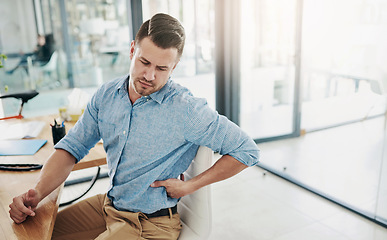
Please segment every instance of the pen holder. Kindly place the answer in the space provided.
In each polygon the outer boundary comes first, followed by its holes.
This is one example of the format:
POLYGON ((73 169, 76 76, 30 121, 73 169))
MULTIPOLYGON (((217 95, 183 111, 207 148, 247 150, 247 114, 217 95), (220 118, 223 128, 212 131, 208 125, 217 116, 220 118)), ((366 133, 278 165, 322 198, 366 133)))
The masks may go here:
POLYGON ((53 142, 55 146, 66 134, 65 126, 59 125, 53 125, 55 126, 51 126, 52 130, 53 142))

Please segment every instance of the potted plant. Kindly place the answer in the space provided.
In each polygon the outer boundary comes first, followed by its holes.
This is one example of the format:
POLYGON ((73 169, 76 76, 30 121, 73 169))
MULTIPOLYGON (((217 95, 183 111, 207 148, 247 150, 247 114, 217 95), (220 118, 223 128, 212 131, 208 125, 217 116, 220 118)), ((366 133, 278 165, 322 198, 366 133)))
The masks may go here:
MULTIPOLYGON (((4 54, 0 54, 0 68, 1 68, 5 67, 3 65, 3 63, 7 58, 8 57, 4 54)), ((4 89, 6 93, 8 90, 8 86, 5 86, 4 89)), ((0 94, 1 96, 1 92, 0 94)))
MULTIPOLYGON (((0 54, 0 68, 3 68, 3 61, 7 59, 7 56, 4 54, 0 54)), ((0 117, 4 116, 4 112, 1 100, 0 102, 0 117)), ((6 88, 5 90, 7 91, 8 89, 6 88)), ((1 91, 0 94, 1 96, 1 91)))
POLYGON ((7 56, 4 54, 0 54, 0 68, 4 67, 3 66, 3 61, 7 59, 7 56))

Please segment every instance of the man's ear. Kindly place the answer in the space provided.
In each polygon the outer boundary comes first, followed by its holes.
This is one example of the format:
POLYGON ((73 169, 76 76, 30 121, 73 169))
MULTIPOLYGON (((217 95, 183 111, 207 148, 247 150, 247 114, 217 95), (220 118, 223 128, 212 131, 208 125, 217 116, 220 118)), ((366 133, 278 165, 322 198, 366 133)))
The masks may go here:
POLYGON ((130 59, 132 60, 134 55, 135 49, 135 43, 134 39, 131 43, 130 52, 130 59))

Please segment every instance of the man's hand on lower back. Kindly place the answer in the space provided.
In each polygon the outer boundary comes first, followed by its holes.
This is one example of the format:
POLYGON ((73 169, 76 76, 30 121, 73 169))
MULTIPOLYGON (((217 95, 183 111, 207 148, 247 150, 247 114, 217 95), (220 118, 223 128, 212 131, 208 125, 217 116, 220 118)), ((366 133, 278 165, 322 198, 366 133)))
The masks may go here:
POLYGON ((156 181, 151 184, 151 187, 156 187, 154 188, 161 187, 165 187, 166 190, 169 197, 174 198, 180 198, 184 196, 192 193, 195 191, 189 182, 185 182, 181 180, 172 178, 162 181, 156 181))

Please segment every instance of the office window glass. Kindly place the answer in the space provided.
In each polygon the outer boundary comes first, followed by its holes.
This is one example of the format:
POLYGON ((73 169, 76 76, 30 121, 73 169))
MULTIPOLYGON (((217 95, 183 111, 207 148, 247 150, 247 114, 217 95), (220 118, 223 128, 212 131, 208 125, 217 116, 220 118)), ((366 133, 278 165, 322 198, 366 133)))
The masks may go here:
MULTIPOLYGON (((382 156, 382 160, 380 164, 379 180, 378 187, 378 192, 376 202, 375 204, 376 208, 376 219, 384 223, 385 224, 387 224, 387 170, 387 151, 385 148, 382 156)), ((382 146, 387 146, 387 124, 385 124, 384 127, 384 139, 382 142, 382 146)))
POLYGON ((372 216, 387 219, 385 182, 381 181, 386 179, 386 159, 383 155, 385 151, 385 126, 387 65, 387 19, 384 13, 387 11, 387 1, 359 0, 305 0, 304 5, 302 52, 302 67, 301 71, 303 87, 302 119, 301 126, 307 132, 348 123, 352 123, 335 129, 339 135, 326 137, 325 147, 329 147, 330 151, 335 152, 328 160, 318 155, 315 160, 327 162, 324 164, 317 164, 319 170, 308 168, 308 172, 316 172, 328 167, 334 169, 330 175, 321 176, 321 180, 314 178, 308 178, 304 175, 306 182, 312 184, 332 196, 372 216), (339 139, 343 139, 338 142, 339 148, 333 145, 339 139), (345 129, 352 129, 348 133, 345 129))
POLYGON ((33 10, 34 6, 32 1, 27 2, 8 0, 1 1, 0 14, 0 53, 6 54, 9 58, 3 62, 4 67, 0 69, 0 94, 18 92, 30 89, 30 79, 27 70, 26 54, 32 54, 35 49, 37 42, 37 31, 35 23, 35 19, 33 10), (21 63, 19 68, 14 68, 21 63))
POLYGON ((385 63, 387 59, 387 25, 385 13, 387 1, 339 0, 341 1, 325 0, 311 1, 305 0, 304 5, 302 51, 302 79, 303 85, 302 94, 303 102, 301 127, 309 131, 328 127, 349 122, 362 120, 382 114, 384 110, 385 98, 376 94, 373 90, 379 89, 382 81, 387 78, 387 68, 385 63))
POLYGON ((255 139, 272 137, 290 134, 293 132, 293 114, 295 74, 296 18, 296 0, 252 0, 250 1, 242 1, 241 14, 241 42, 240 47, 241 51, 240 62, 241 81, 240 100, 240 126, 255 139))
POLYGON ((95 1, 75 0, 73 1, 65 1, 68 27, 70 37, 69 41, 71 52, 71 63, 74 87, 95 87, 103 83, 128 72, 130 62, 129 55, 130 41, 131 43, 130 28, 128 24, 128 15, 127 2, 122 0, 115 0, 109 1, 99 0, 95 1))

